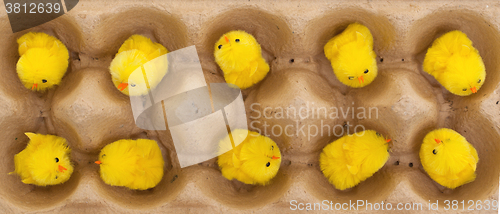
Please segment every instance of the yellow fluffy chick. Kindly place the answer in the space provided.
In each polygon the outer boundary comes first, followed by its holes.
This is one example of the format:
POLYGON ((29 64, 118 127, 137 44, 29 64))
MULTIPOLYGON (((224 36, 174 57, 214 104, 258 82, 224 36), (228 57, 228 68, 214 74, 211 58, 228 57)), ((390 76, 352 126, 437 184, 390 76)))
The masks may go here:
POLYGON ((221 151, 228 151, 218 157, 218 164, 222 172, 222 175, 229 180, 235 179, 246 184, 252 184, 267 185, 271 179, 275 177, 280 167, 281 161, 281 156, 279 148, 274 141, 267 137, 251 131, 240 129, 235 130, 225 138, 219 144, 221 151), (234 147, 234 142, 242 142, 238 146, 234 147))
POLYGON ((475 171, 478 160, 478 155, 474 147, 461 135, 455 131, 447 128, 442 128, 429 132, 424 139, 420 151, 420 159, 424 169, 434 181, 445 187, 452 189, 470 182, 474 181, 476 176, 475 171))
POLYGON ((423 64, 423 70, 436 78, 437 81, 453 94, 461 96, 467 96, 478 91, 484 83, 486 75, 484 63, 477 49, 474 48, 471 41, 466 34, 456 30, 447 33, 435 40, 427 52, 423 64))
POLYGON ((241 89, 245 89, 261 81, 266 76, 270 69, 268 64, 262 56, 260 45, 253 36, 241 30, 233 31, 224 34, 215 44, 215 49, 214 54, 216 62, 224 73, 224 77, 227 83, 235 85, 241 89))
POLYGON ((351 135, 347 135, 331 143, 324 148, 319 159, 321 169, 326 178, 339 190, 343 190, 354 187, 371 176, 384 166, 389 157, 389 145, 390 139, 386 139, 374 130, 367 130, 351 135))
POLYGON ((25 133, 30 140, 26 148, 14 156, 15 167, 15 171, 8 174, 18 174, 21 178, 23 183, 28 184, 33 184, 39 186, 56 185, 66 182, 70 177, 73 171, 73 167, 70 160, 70 155, 71 149, 68 147, 66 139, 52 135, 46 135, 31 133, 25 133))
POLYGON ((168 69, 167 57, 157 58, 168 53, 167 49, 159 43, 154 43, 147 37, 140 35, 133 35, 123 43, 115 57, 110 64, 110 71, 114 85, 118 89, 125 95, 136 96, 144 95, 148 93, 149 89, 155 88, 166 74, 168 69), (144 71, 146 76, 142 75, 144 71), (130 89, 131 86, 134 89, 130 89))
POLYGON ((17 42, 19 46, 18 50, 20 57, 16 67, 18 76, 25 87, 35 91, 45 91, 60 83, 67 70, 69 62, 69 54, 67 49, 64 44, 55 37, 40 32, 29 32, 18 39, 17 42))
POLYGON ((155 187, 162 179, 164 172, 164 162, 161 151, 156 141, 147 139, 139 139, 137 140, 119 140, 104 147, 99 154, 99 160, 94 163, 101 165, 100 166, 100 176, 106 184, 114 186, 122 186, 137 190, 144 190, 155 187))
POLYGON ((373 50, 373 38, 370 30, 366 27, 358 23, 352 23, 342 33, 330 39, 324 47, 324 52, 327 59, 330 60, 334 72, 339 81, 348 86, 355 88, 363 87, 371 83, 376 78, 378 71, 375 52, 373 50))

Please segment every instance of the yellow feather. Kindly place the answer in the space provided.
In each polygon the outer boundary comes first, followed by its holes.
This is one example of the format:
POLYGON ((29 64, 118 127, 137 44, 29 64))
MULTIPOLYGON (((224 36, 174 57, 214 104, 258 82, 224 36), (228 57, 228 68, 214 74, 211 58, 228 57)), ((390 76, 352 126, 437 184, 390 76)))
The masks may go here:
POLYGON ((231 149, 218 157, 218 164, 221 169, 222 175, 229 180, 235 179, 247 184, 252 184, 267 185, 273 177, 275 177, 280 167, 281 161, 281 153, 276 143, 269 138, 248 130, 236 129, 219 143, 220 149, 222 152, 231 149), (242 142, 239 145, 232 149, 231 150, 233 144, 230 139, 234 137, 234 142, 242 142))
POLYGON ((114 85, 118 89, 123 93, 127 95, 134 96, 144 95, 147 94, 150 88, 155 88, 166 74, 168 70, 168 63, 166 55, 168 52, 165 47, 158 43, 153 43, 149 38, 139 35, 133 35, 123 43, 110 65, 110 71, 114 85), (123 88, 119 88, 120 84, 126 84, 123 88), (143 72, 141 66, 143 66, 144 70, 143 72), (133 86, 133 90, 129 88, 133 86))
POLYGON ((69 54, 65 45, 56 38, 44 33, 30 32, 21 37, 17 40, 19 47, 18 49, 20 57, 16 67, 18 76, 23 84, 26 88, 38 91, 45 91, 60 83, 67 70, 69 62, 69 54))
POLYGON ((15 171, 8 174, 18 174, 21 178, 23 183, 32 184, 39 186, 56 185, 66 182, 70 177, 73 171, 73 167, 70 160, 71 149, 67 145, 66 139, 52 135, 46 135, 30 133, 26 133, 30 140, 26 148, 14 156, 15 171))
POLYGON ((100 168, 100 176, 106 184, 114 186, 122 186, 138 190, 144 190, 155 187, 162 179, 164 172, 164 162, 161 151, 156 141, 147 139, 140 139, 136 140, 119 140, 104 147, 99 154, 100 168))
POLYGON ((355 88, 363 87, 371 83, 376 78, 378 71, 375 52, 373 50, 373 38, 371 33, 368 28, 358 23, 352 23, 342 33, 330 39, 324 47, 324 52, 327 59, 330 60, 334 73, 340 82, 348 86, 355 88))
POLYGON ((461 135, 455 131, 447 128, 442 128, 429 132, 424 139, 420 151, 420 159, 424 170, 428 173, 431 178, 441 185, 452 189, 470 182, 474 181, 476 176, 475 172, 477 163, 479 159, 475 148, 461 135))
POLYGON ((216 42, 214 54, 216 62, 224 73, 224 77, 227 83, 235 85, 241 89, 245 89, 261 81, 266 76, 270 69, 268 64, 262 56, 260 45, 253 36, 243 31, 240 30, 236 31, 232 31, 225 34, 216 42))
POLYGON ((345 136, 331 143, 324 148, 319 159, 321 169, 326 178, 339 190, 343 190, 354 187, 371 176, 385 165, 389 157, 388 144, 382 136, 373 130, 368 130, 351 135, 345 136))
POLYGON ((478 50, 472 46, 472 42, 467 36, 467 35, 459 31, 451 31, 436 39, 428 50, 423 63, 423 70, 436 78, 437 81, 453 94, 461 96, 467 96, 479 90, 484 83, 486 75, 484 64, 478 50))

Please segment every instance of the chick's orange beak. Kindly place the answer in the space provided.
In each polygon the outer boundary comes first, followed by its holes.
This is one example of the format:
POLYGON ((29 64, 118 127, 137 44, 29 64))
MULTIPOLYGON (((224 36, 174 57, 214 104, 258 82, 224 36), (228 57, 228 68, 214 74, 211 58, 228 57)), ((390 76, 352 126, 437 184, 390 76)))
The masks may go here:
POLYGON ((477 93, 477 91, 476 87, 472 87, 471 90, 473 93, 477 93))
POLYGON ((364 77, 363 76, 359 76, 358 79, 360 84, 364 83, 364 77))
POLYGON ((438 139, 435 139, 436 143, 438 143, 438 144, 442 142, 438 139))
POLYGON ((388 144, 391 140, 392 139, 386 139, 386 141, 388 144))
POLYGON ((66 168, 60 165, 58 165, 58 170, 61 172, 65 172, 63 171, 68 170, 66 168))
POLYGON ((281 158, 279 157, 273 156, 272 159, 275 160, 281 158))
POLYGON ((100 161, 96 161, 94 162, 99 165, 103 162, 100 161))
POLYGON ((128 85, 128 83, 121 83, 118 85, 118 89, 121 91, 123 91, 128 85))
POLYGON ((36 83, 34 83, 32 87, 32 90, 37 88, 38 84, 36 83))
POLYGON ((227 36, 224 36, 226 42, 229 43, 229 40, 227 36))

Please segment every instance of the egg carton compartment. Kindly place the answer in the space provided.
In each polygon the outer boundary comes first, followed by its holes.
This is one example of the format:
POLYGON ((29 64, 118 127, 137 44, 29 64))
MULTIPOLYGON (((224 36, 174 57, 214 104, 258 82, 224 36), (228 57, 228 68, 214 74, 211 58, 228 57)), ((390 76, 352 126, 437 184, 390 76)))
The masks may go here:
MULTIPOLYGON (((0 199, 0 211, 7 213, 29 212, 44 213, 117 212, 123 213, 208 212, 279 213, 292 211, 291 201, 306 203, 320 203, 324 200, 340 203, 361 200, 373 203, 422 203, 424 212, 429 209, 428 202, 440 201, 440 212, 444 212, 444 200, 498 200, 500 133, 500 64, 497 60, 500 56, 500 5, 494 1, 437 2, 381 1, 356 2, 344 1, 227 1, 221 4, 211 1, 152 1, 145 4, 132 1, 107 1, 83 0, 66 15, 34 28, 13 34, 5 14, 0 15, 0 31, 4 38, 0 43, 0 120, 1 130, 0 199), (243 91, 249 129, 268 135, 281 149, 282 159, 280 170, 267 186, 247 185, 235 180, 229 181, 222 176, 216 158, 181 169, 170 132, 144 130, 135 126, 129 99, 113 86, 108 67, 122 43, 133 34, 143 35, 173 51, 192 45, 196 46, 207 83, 224 82, 223 75, 213 56, 215 42, 226 32, 240 29, 252 34, 261 45, 264 57, 270 66, 270 73, 259 83, 243 91), (354 188, 342 191, 336 190, 321 173, 318 158, 323 148, 341 136, 331 130, 355 133, 357 124, 375 130, 392 139, 390 158, 378 172, 354 188), (456 29, 466 33, 480 53, 486 66, 486 81, 478 93, 467 97, 460 97, 449 93, 431 76, 422 71, 422 63, 426 52, 434 40, 444 33, 456 29), (106 185, 99 176, 99 166, 94 163, 103 147, 117 140, 146 138, 158 141, 165 161, 165 174, 158 186, 142 192, 106 185), (443 127, 451 128, 463 135, 478 150, 477 180, 454 190, 446 189, 430 179, 421 166, 418 154, 422 140, 429 131, 443 127), (25 88, 18 79, 15 69, 18 58, 16 39, 30 31, 45 32, 58 38, 66 45, 70 53, 69 69, 60 85, 44 93, 33 92, 25 88), (17 176, 6 174, 14 170, 13 156, 25 148, 28 141, 25 132, 53 134, 66 138, 72 150, 71 159, 75 168, 70 180, 61 185, 41 187, 23 184, 17 176), (379 71, 378 77, 367 87, 355 89, 342 85, 335 76, 329 61, 324 56, 323 47, 329 39, 340 33, 353 21, 368 26, 373 36, 379 71), (338 110, 338 117, 330 117, 333 108, 338 110), (360 109, 365 109, 367 115, 359 118, 360 109), (321 127, 311 131, 307 127, 321 127)), ((465 209, 452 212, 466 213, 465 209)), ((361 209, 362 213, 374 212, 361 209)))
POLYGON ((271 135, 273 140, 279 145, 282 153, 307 154, 321 149, 325 146, 321 145, 315 146, 316 142, 324 138, 328 131, 333 136, 333 129, 336 125, 345 123, 343 118, 330 117, 330 113, 326 113, 332 108, 343 108, 345 105, 345 97, 333 88, 322 78, 318 75, 308 70, 302 69, 287 69, 287 70, 270 73, 259 87, 250 93, 245 101, 245 105, 249 119, 249 127, 257 130, 266 135, 271 135), (275 93, 267 93, 271 91, 275 93))

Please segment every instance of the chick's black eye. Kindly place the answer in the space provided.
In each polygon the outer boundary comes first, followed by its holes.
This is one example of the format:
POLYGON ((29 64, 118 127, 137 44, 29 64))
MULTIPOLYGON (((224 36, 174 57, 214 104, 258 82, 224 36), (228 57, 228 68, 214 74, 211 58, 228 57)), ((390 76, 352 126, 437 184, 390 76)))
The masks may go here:
POLYGON ((55 159, 56 163, 60 161, 59 160, 57 157, 55 159))
POLYGON ((463 91, 467 91, 466 87, 465 89, 464 87, 463 91))
POLYGON ((106 156, 104 153, 101 157, 102 157, 102 158, 106 156))
POLYGON ((270 162, 267 162, 266 167, 269 167, 270 166, 270 162))
POLYGON ((221 49, 222 47, 222 45, 220 45, 219 44, 218 49, 221 49))
POLYGON ((381 134, 377 132, 376 133, 377 136, 381 136, 381 134))
POLYGON ((55 179, 58 179, 58 176, 56 176, 55 179))
POLYGON ((349 80, 353 80, 355 78, 353 76, 349 76, 348 78, 349 80))
POLYGON ((480 80, 479 78, 478 83, 481 83, 481 79, 480 80))
POLYGON ((435 156, 437 153, 435 149, 432 151, 435 156))
POLYGON ((44 79, 43 80, 42 78, 42 82, 45 83, 48 81, 44 79))
POLYGON ((367 69, 363 72, 366 74, 370 71, 367 69))
POLYGON ((137 85, 135 84, 131 84, 131 87, 135 87, 137 85))
POLYGON ((240 42, 240 39, 236 39, 235 42, 240 42))
POLYGON ((272 151, 274 148, 274 146, 271 146, 272 151))

